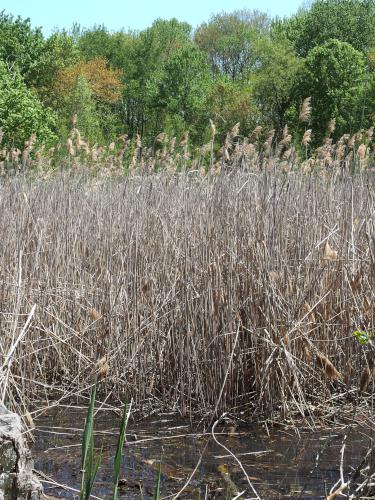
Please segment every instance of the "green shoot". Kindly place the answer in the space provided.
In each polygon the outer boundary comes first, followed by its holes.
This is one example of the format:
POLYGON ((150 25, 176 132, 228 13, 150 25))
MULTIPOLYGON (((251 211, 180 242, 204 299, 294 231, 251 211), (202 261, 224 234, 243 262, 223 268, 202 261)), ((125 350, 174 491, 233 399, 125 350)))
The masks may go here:
POLYGON ((371 339, 373 335, 372 332, 370 332, 363 330, 356 330, 353 334, 354 336, 361 345, 364 345, 368 343, 371 339))
MULTIPOLYGON (((92 468, 93 458, 93 428, 94 410, 96 395, 96 386, 95 384, 91 392, 90 401, 86 417, 82 445, 82 461, 81 465, 82 473, 80 495, 80 500, 86 499, 87 497, 85 494, 85 480, 87 488, 87 483, 92 475, 92 470, 86 470, 87 466, 87 461, 88 457, 92 468), (88 479, 86 481, 86 474, 88 475, 88 479)), ((87 495, 87 489, 86 492, 87 495)))
POLYGON ((120 430, 117 445, 116 453, 114 461, 114 467, 113 490, 113 500, 117 500, 118 496, 118 483, 120 474, 121 466, 121 462, 126 435, 126 430, 131 408, 131 404, 129 407, 125 402, 124 406, 123 413, 120 425, 120 430))

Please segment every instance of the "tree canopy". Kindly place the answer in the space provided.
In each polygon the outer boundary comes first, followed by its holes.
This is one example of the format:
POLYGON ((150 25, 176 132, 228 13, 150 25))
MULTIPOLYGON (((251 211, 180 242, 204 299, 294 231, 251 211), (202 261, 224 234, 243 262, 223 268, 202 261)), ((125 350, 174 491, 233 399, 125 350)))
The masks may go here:
POLYGON ((169 135, 179 137, 189 132, 191 141, 198 145, 209 135, 209 119, 213 120, 217 129, 216 137, 225 136, 227 130, 240 121, 242 133, 248 134, 253 127, 262 125, 281 137, 286 124, 298 147, 305 125, 312 128, 316 145, 324 136, 327 122, 336 119, 336 135, 348 133, 373 125, 375 114, 375 3, 371 0, 316 0, 289 18, 273 19, 265 13, 248 9, 217 13, 195 29, 187 23, 174 19, 158 19, 149 27, 140 31, 111 31, 101 24, 86 29, 76 25, 70 30, 56 31, 46 38, 39 27, 33 27, 31 21, 0 12, 0 118, 5 134, 3 139, 7 144, 21 146, 29 134, 36 133, 41 140, 63 142, 71 125, 71 114, 76 114, 82 132, 91 143, 100 143, 125 134, 130 138, 142 137, 143 144, 152 145, 157 134, 167 130, 169 135), (298 119, 301 103, 311 96, 312 112, 308 123, 301 126, 298 119))

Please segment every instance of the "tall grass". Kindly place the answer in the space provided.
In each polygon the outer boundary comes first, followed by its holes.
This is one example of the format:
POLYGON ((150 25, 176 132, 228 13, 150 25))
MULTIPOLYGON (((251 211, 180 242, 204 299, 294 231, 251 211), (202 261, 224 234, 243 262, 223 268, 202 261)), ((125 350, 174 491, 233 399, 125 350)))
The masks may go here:
POLYGON ((122 400, 134 398, 134 407, 145 413, 156 407, 174 408, 184 415, 229 411, 249 416, 306 414, 330 411, 336 400, 331 395, 358 388, 360 376, 371 356, 371 348, 360 346, 352 332, 359 330, 372 331, 374 323, 374 176, 370 168, 353 174, 336 169, 307 174, 300 170, 285 172, 271 167, 261 170, 231 171, 227 174, 200 177, 198 173, 172 174, 111 178, 65 175, 32 178, 22 176, 4 180, 0 186, 0 229, 1 239, 0 326, 2 332, 0 366, 25 323, 33 304, 37 304, 33 318, 17 346, 13 364, 0 381, 10 402, 45 400, 85 392, 97 374, 102 379, 97 390, 122 400))

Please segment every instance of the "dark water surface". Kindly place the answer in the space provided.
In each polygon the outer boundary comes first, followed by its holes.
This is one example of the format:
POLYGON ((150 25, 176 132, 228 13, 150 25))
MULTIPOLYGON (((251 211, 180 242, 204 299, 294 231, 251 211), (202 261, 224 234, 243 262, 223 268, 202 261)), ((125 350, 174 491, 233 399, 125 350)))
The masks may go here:
MULTIPOLYGON (((301 428, 298 435, 288 427, 269 428, 267 434, 265 426, 255 425, 234 428, 230 422, 216 429, 217 439, 233 452, 241 462, 260 498, 265 499, 298 499, 325 498, 327 493, 340 477, 341 450, 345 434, 344 471, 346 475, 358 465, 369 444, 369 438, 361 432, 343 427, 313 431, 301 428)), ((162 455, 161 498, 172 498, 183 486, 194 469, 210 435, 195 434, 189 425, 168 414, 163 414, 138 424, 129 423, 125 450, 122 463, 121 484, 119 498, 124 499, 153 498, 159 467, 159 460, 162 455)), ((61 408, 36 419, 35 443, 32 448, 36 470, 41 471, 44 476, 69 487, 79 489, 80 481, 81 439, 85 416, 85 410, 73 408, 61 408)), ((211 437, 200 465, 190 484, 180 498, 191 499, 222 499, 235 497, 234 491, 247 491, 241 498, 254 498, 244 474, 235 459, 216 443, 211 437)), ((113 411, 99 411, 95 420, 95 446, 99 451, 102 446, 103 461, 98 474, 94 494, 103 499, 111 499, 113 458, 115 453, 119 423, 119 418, 113 411)), ((45 482, 45 492, 53 497, 73 498, 77 496, 74 492, 53 486, 45 482)))

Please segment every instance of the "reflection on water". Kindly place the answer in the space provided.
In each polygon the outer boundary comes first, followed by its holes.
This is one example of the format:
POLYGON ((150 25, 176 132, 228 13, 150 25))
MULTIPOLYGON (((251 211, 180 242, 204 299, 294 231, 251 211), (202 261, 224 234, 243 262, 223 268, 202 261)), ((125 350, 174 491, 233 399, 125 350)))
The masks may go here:
MULTIPOLYGON (((238 457, 261 499, 298 499, 325 498, 327 493, 340 476, 340 452, 345 434, 347 434, 344 461, 344 473, 348 472, 359 463, 368 445, 368 439, 360 432, 336 429, 316 431, 300 430, 300 437, 291 429, 282 428, 266 430, 258 425, 235 428, 229 424, 216 429, 218 439, 238 457)), ((162 496, 166 497, 180 490, 195 467, 210 435, 194 435, 190 427, 168 415, 162 414, 158 420, 150 420, 128 426, 128 438, 123 458, 119 497, 123 499, 152 498, 160 461, 162 455, 162 496)), ((85 410, 71 408, 56 410, 36 420, 35 443, 32 450, 35 458, 35 468, 58 483, 78 489, 80 485, 81 429, 84 423, 85 410)), ((192 499, 197 498, 223 499, 230 498, 234 490, 247 492, 243 498, 249 498, 253 496, 243 471, 232 457, 211 438, 201 463, 193 479, 180 498, 192 499)), ((115 414, 109 411, 102 411, 95 417, 95 445, 98 451, 103 447, 103 463, 98 473, 94 495, 104 499, 111 498, 113 457, 115 453, 119 419, 115 414)), ((56 497, 74 498, 74 492, 50 486, 47 482, 45 488, 47 493, 56 497)))

